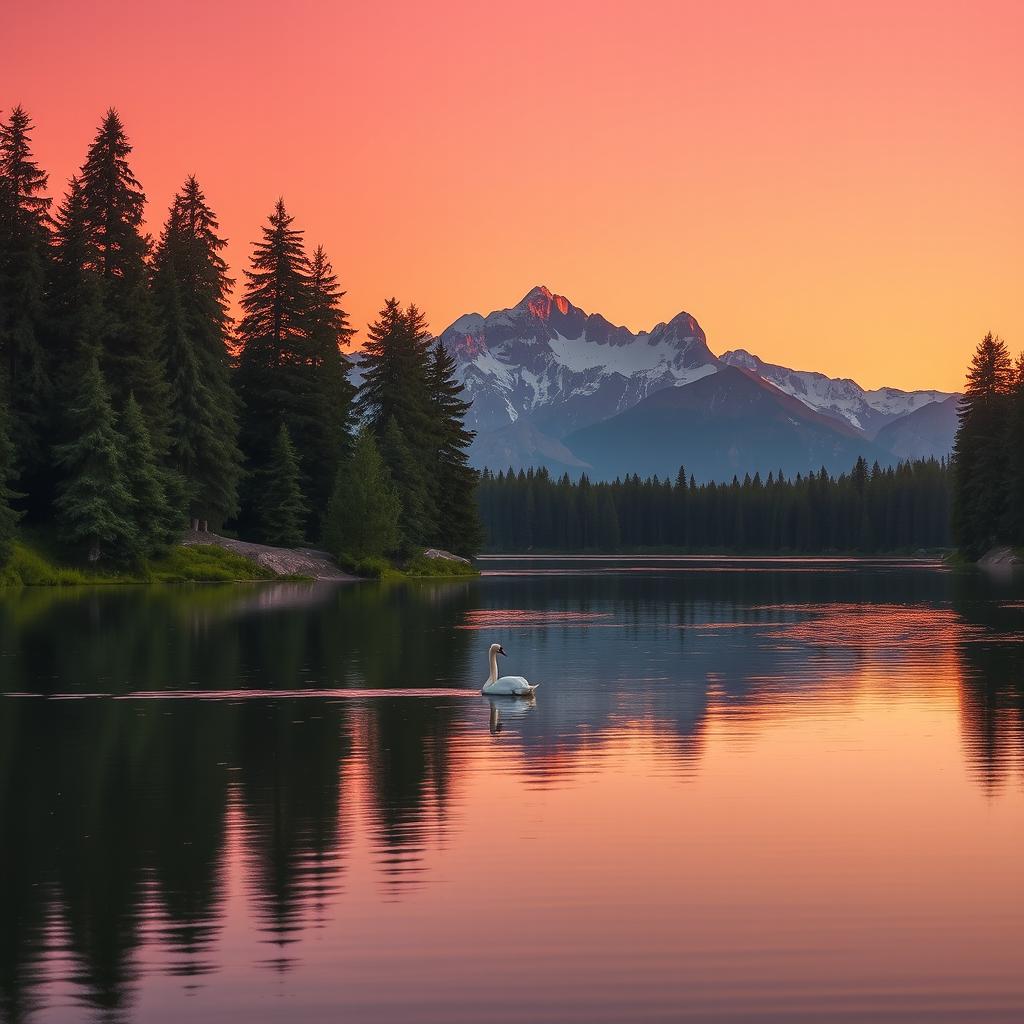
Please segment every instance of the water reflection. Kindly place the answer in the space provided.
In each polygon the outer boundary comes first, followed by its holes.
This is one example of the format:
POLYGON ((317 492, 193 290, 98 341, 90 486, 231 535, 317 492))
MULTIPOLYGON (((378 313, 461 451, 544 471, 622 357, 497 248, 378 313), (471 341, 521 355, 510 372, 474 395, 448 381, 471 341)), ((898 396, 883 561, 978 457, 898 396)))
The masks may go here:
POLYGON ((504 730, 506 721, 519 718, 535 709, 537 699, 535 693, 528 696, 513 696, 491 695, 485 697, 490 707, 489 722, 489 732, 493 735, 497 735, 504 730))
MULTIPOLYGON (((303 961, 313 934, 337 921, 352 886, 372 890, 381 904, 410 901, 441 873, 466 830, 471 788, 499 775, 543 799, 605 771, 681 781, 696 778, 716 736, 742 754, 765 732, 812 715, 823 736, 873 688, 893 703, 950 710, 958 718, 967 769, 990 801, 1024 779, 1024 610, 1015 584, 913 567, 860 569, 657 572, 572 575, 523 572, 512 566, 508 574, 470 583, 344 587, 174 587, 116 591, 26 591, 0 601, 0 642, 6 694, 0 701, 0 1001, 4 1020, 19 1021, 61 1001, 105 1019, 131 1018, 149 978, 164 975, 197 992, 245 951, 250 970, 287 976, 303 961), (545 684, 535 700, 478 697, 488 643, 503 642, 521 673, 545 684), (163 690, 204 699, 140 699, 138 693, 163 690), (247 919, 260 947, 253 951, 236 936, 247 919), (440 691, 421 700, 399 695, 412 686, 440 691), (325 695, 286 700, 295 691, 325 695)), ((628 813, 609 793, 608 815, 628 813)))

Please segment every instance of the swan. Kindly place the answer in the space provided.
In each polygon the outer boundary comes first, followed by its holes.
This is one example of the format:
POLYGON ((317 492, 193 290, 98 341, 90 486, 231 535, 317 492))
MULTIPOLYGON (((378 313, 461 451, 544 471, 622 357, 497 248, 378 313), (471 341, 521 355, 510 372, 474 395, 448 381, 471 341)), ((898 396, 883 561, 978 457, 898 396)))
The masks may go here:
POLYGON ((498 655, 508 656, 501 645, 496 643, 490 646, 489 653, 490 676, 482 688, 481 693, 487 695, 502 695, 521 696, 532 695, 539 684, 532 685, 522 676, 506 676, 498 677, 497 660, 498 655))

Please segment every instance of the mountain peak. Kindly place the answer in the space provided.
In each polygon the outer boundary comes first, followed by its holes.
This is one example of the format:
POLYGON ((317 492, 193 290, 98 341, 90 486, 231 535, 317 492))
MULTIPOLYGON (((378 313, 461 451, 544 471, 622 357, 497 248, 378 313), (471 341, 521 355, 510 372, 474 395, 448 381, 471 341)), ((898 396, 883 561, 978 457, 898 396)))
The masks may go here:
POLYGON ((551 317, 553 308, 563 315, 567 315, 572 305, 566 297, 554 293, 544 285, 538 285, 531 289, 515 308, 519 310, 527 311, 536 318, 542 320, 547 320, 551 317))
POLYGON ((704 338, 704 334, 702 330, 694 317, 687 312, 683 311, 674 316, 667 326, 678 332, 685 337, 695 337, 704 338))

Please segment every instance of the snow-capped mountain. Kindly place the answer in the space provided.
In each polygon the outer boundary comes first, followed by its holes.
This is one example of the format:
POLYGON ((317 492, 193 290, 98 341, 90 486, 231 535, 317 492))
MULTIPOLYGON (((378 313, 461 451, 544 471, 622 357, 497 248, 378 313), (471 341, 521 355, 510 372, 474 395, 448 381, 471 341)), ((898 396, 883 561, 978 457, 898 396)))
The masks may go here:
POLYGON ((930 390, 908 392, 887 387, 867 391, 850 378, 830 378, 818 372, 795 370, 765 361, 742 348, 723 353, 719 358, 722 363, 748 370, 819 412, 842 420, 873 438, 887 424, 931 403, 942 402, 951 397, 950 393, 930 390))
MULTIPOLYGON (((934 429, 928 443, 945 451, 953 438, 945 436, 951 417, 933 414, 930 407, 951 398, 949 393, 931 390, 906 392, 895 388, 863 389, 855 381, 768 363, 743 348, 714 356, 696 319, 685 311, 645 332, 634 333, 573 305, 567 298, 538 285, 514 306, 484 315, 473 313, 460 317, 439 336, 456 361, 458 375, 473 403, 466 424, 478 434, 470 453, 474 465, 517 468, 544 465, 554 472, 593 472, 602 461, 575 449, 579 437, 611 439, 600 431, 581 434, 587 427, 613 420, 667 388, 686 389, 726 368, 737 368, 753 379, 760 379, 839 429, 844 441, 833 444, 838 462, 855 449, 874 457, 903 457, 916 421, 901 429, 902 418, 917 414, 934 429), (890 423, 894 428, 870 443, 890 423)), ((688 419, 694 437, 659 439, 658 443, 689 447, 718 428, 719 410, 713 401, 702 413, 687 400, 676 420, 688 419)), ((721 397, 711 381, 702 389, 718 401, 721 397)), ((759 394, 735 381, 731 392, 759 394)), ((794 460, 799 461, 800 446, 790 443, 794 460)), ((812 432, 816 438, 823 428, 819 422, 812 432)), ((770 404, 762 394, 758 399, 766 409, 770 404)), ((670 395, 666 407, 680 404, 670 395)), ((925 443, 917 438, 915 451, 925 443)))
POLYGON ((719 367, 696 320, 686 312, 639 335, 614 325, 598 314, 587 314, 560 295, 538 285, 515 306, 483 316, 474 312, 458 319, 440 337, 457 362, 459 375, 473 404, 468 425, 482 435, 508 427, 525 417, 543 434, 557 440, 573 430, 610 417, 629 408, 658 389, 686 384, 714 372, 719 367))

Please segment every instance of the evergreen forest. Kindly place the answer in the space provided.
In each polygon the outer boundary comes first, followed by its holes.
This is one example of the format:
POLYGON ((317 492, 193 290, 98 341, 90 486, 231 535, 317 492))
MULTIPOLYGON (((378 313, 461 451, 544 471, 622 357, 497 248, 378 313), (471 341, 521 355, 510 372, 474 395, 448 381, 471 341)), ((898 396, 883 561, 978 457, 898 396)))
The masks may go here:
POLYGON ((310 243, 281 198, 273 205, 237 283, 227 265, 216 212, 196 176, 185 178, 154 240, 146 232, 146 196, 132 169, 130 141, 117 111, 109 110, 58 204, 33 153, 33 123, 24 109, 16 106, 0 124, 0 558, 7 559, 22 530, 45 535, 68 561, 99 566, 135 566, 168 550, 187 529, 224 531, 269 544, 291 546, 328 541, 339 558, 402 557, 430 545, 471 556, 483 542, 476 501, 477 474, 468 464, 464 401, 452 360, 430 333, 419 308, 388 299, 357 358, 362 384, 354 388, 347 348, 354 332, 344 307, 345 293, 328 252, 310 243), (233 293, 239 299, 236 319, 229 304, 233 293))
POLYGON ((1002 339, 986 334, 970 365, 951 459, 909 461, 890 468, 860 461, 838 477, 823 469, 787 479, 780 472, 699 485, 681 466, 674 480, 633 476, 607 483, 553 477, 545 470, 476 472, 469 463, 468 403, 452 356, 431 333, 422 309, 388 298, 354 356, 344 288, 326 249, 310 243, 282 198, 274 203, 238 279, 227 265, 216 212, 196 176, 185 177, 154 239, 146 231, 146 196, 131 167, 132 145, 116 110, 106 112, 78 170, 56 202, 33 151, 33 122, 18 106, 0 124, 0 564, 26 531, 46 536, 71 563, 128 567, 161 556, 189 529, 220 531, 274 545, 324 544, 341 561, 408 558, 429 545, 469 557, 480 551, 610 551, 648 549, 766 552, 893 552, 956 546, 973 560, 995 545, 1024 546, 1024 354, 1014 360, 1002 339))

